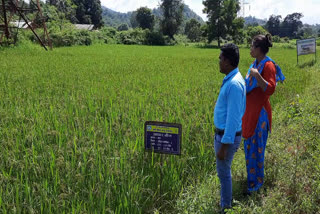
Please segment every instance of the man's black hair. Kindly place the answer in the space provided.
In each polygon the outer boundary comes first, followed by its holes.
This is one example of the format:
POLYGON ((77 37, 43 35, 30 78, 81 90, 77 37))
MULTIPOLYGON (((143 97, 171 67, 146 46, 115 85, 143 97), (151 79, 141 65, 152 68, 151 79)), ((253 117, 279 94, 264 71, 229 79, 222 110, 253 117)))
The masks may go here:
POLYGON ((239 50, 238 46, 232 43, 228 43, 221 47, 222 54, 225 58, 229 59, 230 62, 232 66, 237 67, 238 67, 239 61, 239 50))

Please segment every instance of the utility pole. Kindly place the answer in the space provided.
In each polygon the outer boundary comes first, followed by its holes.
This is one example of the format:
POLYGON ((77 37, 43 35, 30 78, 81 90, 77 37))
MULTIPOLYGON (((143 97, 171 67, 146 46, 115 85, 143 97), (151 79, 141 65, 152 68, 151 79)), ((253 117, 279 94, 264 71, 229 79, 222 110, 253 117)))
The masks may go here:
POLYGON ((1 0, 0 4, 0 14, 3 14, 2 20, 0 16, 0 45, 4 43, 9 43, 11 44, 16 42, 16 38, 12 35, 15 28, 18 34, 19 29, 25 25, 27 26, 26 29, 30 29, 41 45, 47 50, 46 44, 52 49, 52 45, 47 29, 44 17, 43 16, 40 4, 40 0, 30 0, 28 5, 22 0, 1 0), (40 27, 40 25, 35 22, 37 18, 30 19, 27 15, 35 13, 37 14, 33 17, 38 17, 41 22, 41 28, 45 29, 44 30, 44 38, 41 39, 36 32, 35 29, 40 27), (19 20, 11 20, 19 16, 19 20), (25 23, 21 26, 21 20, 25 23), (3 42, 4 37, 7 39, 3 42))
POLYGON ((242 7, 242 16, 244 19, 246 14, 245 13, 245 9, 246 5, 250 5, 249 2, 248 2, 244 0, 241 1, 242 7))

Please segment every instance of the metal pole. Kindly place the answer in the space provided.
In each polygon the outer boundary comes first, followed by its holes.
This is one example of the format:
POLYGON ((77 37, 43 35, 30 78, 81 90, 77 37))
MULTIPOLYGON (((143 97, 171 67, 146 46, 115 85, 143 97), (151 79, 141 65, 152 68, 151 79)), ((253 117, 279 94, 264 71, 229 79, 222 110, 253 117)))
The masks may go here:
POLYGON ((296 39, 296 43, 297 57, 297 66, 298 64, 298 41, 296 39))
POLYGON ((39 41, 46 51, 48 51, 48 50, 45 45, 34 30, 30 25, 27 20, 21 12, 13 2, 12 0, 11 1, 11 2, 13 5, 13 6, 19 14, 21 17, 26 23, 36 37, 39 41))
POLYGON ((317 54, 316 56, 317 48, 317 42, 315 37, 315 62, 317 62, 317 54))
MULTIPOLYGON (((52 50, 52 45, 47 29, 45 20, 43 20, 44 33, 47 37, 48 41, 48 44, 51 50, 52 50)), ((39 12, 41 17, 43 17, 42 10, 40 6, 39 0, 37 0, 37 4, 39 12)))
POLYGON ((163 165, 162 154, 160 154, 160 198, 162 194, 162 183, 163 175, 162 177, 163 169, 163 165))

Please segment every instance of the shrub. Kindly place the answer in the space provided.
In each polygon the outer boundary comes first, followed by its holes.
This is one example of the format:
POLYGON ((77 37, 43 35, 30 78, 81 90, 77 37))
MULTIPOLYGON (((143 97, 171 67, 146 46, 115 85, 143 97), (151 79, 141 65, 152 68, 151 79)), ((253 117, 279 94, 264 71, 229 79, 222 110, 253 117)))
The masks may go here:
POLYGON ((115 39, 117 34, 117 30, 115 28, 109 27, 105 27, 99 30, 107 37, 115 39))
POLYGON ((69 30, 71 29, 63 31, 51 33, 51 35, 50 35, 53 46, 58 47, 66 46, 81 45, 87 45, 87 46, 92 44, 92 39, 89 31, 83 30, 69 30))
POLYGON ((97 30, 90 32, 90 33, 92 41, 92 43, 96 43, 95 44, 97 43, 99 44, 103 43, 107 44, 109 39, 103 32, 99 30, 97 30))
POLYGON ((122 24, 118 26, 117 30, 120 31, 127 31, 129 28, 127 24, 122 24))
POLYGON ((156 45, 161 46, 167 44, 165 43, 165 39, 164 37, 161 33, 157 32, 152 32, 148 31, 145 36, 145 39, 144 44, 149 45, 156 45))
POLYGON ((273 42, 277 42, 277 43, 281 42, 281 40, 280 36, 276 35, 272 37, 273 42))
POLYGON ((92 39, 89 31, 85 30, 80 30, 82 31, 76 31, 76 35, 75 37, 76 39, 75 44, 78 45, 84 45, 88 46, 92 44, 92 39))
POLYGON ((284 37, 280 39, 282 40, 281 41, 284 43, 289 43, 290 39, 288 37, 284 37))
POLYGON ((117 42, 121 44, 125 44, 129 45, 136 44, 143 44, 145 40, 145 37, 146 31, 138 28, 137 29, 133 29, 126 31, 122 31, 117 34, 117 42))
POLYGON ((189 43, 190 41, 186 35, 178 34, 176 35, 174 35, 175 44, 180 44, 185 45, 189 43))

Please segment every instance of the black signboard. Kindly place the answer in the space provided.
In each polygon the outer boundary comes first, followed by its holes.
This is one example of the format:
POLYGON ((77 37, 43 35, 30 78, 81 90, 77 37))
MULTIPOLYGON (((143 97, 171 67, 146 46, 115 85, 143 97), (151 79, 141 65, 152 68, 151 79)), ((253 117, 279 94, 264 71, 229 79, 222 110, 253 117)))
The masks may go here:
POLYGON ((176 155, 180 155, 181 153, 181 146, 182 126, 181 124, 171 123, 159 122, 151 121, 147 121, 144 128, 145 134, 145 150, 148 151, 152 151, 156 153, 163 153, 176 155))

